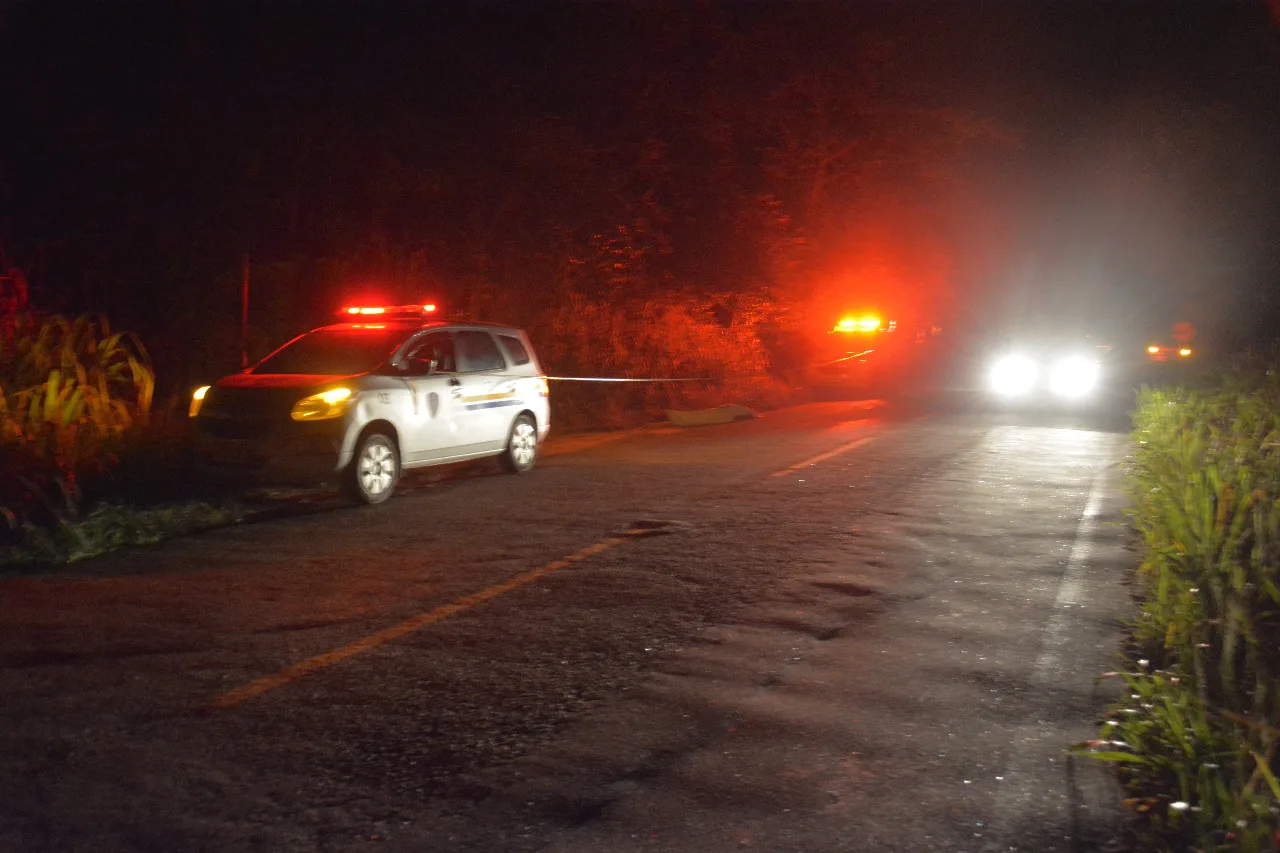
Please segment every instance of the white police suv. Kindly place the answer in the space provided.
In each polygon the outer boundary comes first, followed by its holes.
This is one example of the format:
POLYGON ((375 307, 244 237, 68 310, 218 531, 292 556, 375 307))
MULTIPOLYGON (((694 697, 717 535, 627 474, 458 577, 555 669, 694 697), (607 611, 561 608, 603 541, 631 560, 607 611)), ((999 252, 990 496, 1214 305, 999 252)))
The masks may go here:
POLYGON ((298 336, 249 369, 195 390, 190 406, 197 463, 205 470, 251 476, 256 482, 298 484, 337 481, 352 499, 374 505, 390 498, 403 470, 493 456, 511 473, 529 472, 550 426, 548 385, 527 335, 519 329, 493 324, 433 321, 434 306, 359 306, 343 309, 348 321, 325 326, 298 336))

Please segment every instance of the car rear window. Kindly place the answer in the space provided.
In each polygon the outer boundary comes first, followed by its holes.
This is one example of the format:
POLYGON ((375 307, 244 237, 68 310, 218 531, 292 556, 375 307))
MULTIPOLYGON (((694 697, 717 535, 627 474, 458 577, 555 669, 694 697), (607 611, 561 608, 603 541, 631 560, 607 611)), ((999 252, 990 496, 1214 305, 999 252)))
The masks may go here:
POLYGON ((400 329, 321 329, 302 335, 275 352, 250 370, 252 374, 353 375, 374 370, 386 360, 405 338, 405 332, 400 329))
POLYGON ((489 333, 484 331, 468 330, 454 333, 460 371, 502 370, 506 365, 501 354, 489 333))
POLYGON ((498 335, 499 340, 509 356, 514 365, 524 365, 530 363, 530 357, 528 352, 520 340, 514 336, 506 335, 498 335))

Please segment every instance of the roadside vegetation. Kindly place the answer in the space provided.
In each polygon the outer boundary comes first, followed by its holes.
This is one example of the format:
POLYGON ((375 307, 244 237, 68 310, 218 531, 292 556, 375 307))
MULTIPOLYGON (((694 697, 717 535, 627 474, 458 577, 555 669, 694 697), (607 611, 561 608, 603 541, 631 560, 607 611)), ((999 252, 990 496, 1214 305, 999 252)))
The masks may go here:
POLYGON ((1076 751, 1116 763, 1127 790, 1126 804, 1139 814, 1145 849, 1184 851, 1270 851, 1280 849, 1280 574, 1280 377, 1275 369, 1253 364, 1202 386, 1142 390, 1134 417, 1137 452, 1131 482, 1134 522, 1146 545, 1137 579, 1141 606, 1133 627, 1134 656, 1128 672, 1111 674, 1127 682, 1126 697, 1110 710, 1097 740, 1081 745, 1076 751))
POLYGON ((662 381, 552 381, 552 418, 557 430, 625 427, 662 419, 668 409, 706 408, 730 402, 759 408, 777 408, 797 399, 800 372, 792 368, 810 358, 802 343, 777 333, 787 319, 765 288, 734 294, 675 292, 660 301, 634 293, 647 265, 645 250, 619 240, 620 245, 586 247, 586 262, 571 264, 552 301, 520 288, 479 289, 466 297, 463 314, 480 317, 513 317, 529 332, 545 370, 550 376, 662 381))
POLYGON ((171 412, 153 416, 154 374, 145 348, 133 334, 113 331, 105 317, 87 315, 76 318, 43 314, 28 306, 26 284, 21 271, 12 268, 0 277, 0 476, 0 571, 32 564, 69 563, 126 545, 154 542, 168 535, 234 521, 236 509, 193 499, 184 487, 185 443, 171 412))

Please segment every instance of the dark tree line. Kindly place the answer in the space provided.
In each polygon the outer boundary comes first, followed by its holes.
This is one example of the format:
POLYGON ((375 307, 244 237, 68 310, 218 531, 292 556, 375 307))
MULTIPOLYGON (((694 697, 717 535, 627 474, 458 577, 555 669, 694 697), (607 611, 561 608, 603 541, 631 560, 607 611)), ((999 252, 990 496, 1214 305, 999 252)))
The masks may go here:
POLYGON ((28 272, 35 300, 53 309, 102 311, 141 334, 154 351, 163 392, 236 366, 241 256, 251 256, 253 354, 329 317, 343 299, 358 292, 407 301, 428 296, 454 309, 535 327, 550 313, 582 299, 618 307, 677 303, 729 326, 742 311, 774 327, 799 326, 842 302, 899 300, 898 310, 943 310, 955 277, 956 215, 973 157, 1010 148, 1011 137, 964 111, 896 91, 901 51, 891 12, 812 4, 254 4, 247 3, 19 3, 1 21, 14 48, 4 53, 4 107, 11 120, 1 149, 2 236, 8 255, 28 272))

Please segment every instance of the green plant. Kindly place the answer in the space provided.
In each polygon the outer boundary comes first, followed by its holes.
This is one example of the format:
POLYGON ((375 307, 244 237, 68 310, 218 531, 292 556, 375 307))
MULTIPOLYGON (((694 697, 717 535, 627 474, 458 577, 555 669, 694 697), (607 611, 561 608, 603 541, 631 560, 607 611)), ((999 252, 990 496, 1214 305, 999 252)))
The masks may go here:
POLYGON ((1083 746, 1081 751, 1122 765, 1121 774, 1143 808, 1148 832, 1168 849, 1266 851, 1280 848, 1280 786, 1275 783, 1280 704, 1280 496, 1280 384, 1276 371, 1253 363, 1200 386, 1142 390, 1134 416, 1136 451, 1130 479, 1131 516, 1146 545, 1139 575, 1140 611, 1134 625, 1134 639, 1151 666, 1125 676, 1132 701, 1114 709, 1099 740, 1083 746))
POLYGON ((25 444, 37 455, 53 457, 72 469, 99 456, 104 446, 146 421, 154 390, 154 377, 146 350, 133 334, 112 332, 105 317, 84 316, 71 320, 60 316, 42 317, 28 310, 15 314, 0 341, 0 435, 25 444))
POLYGON ((1272 791, 1258 788, 1255 759, 1240 747, 1238 725, 1207 708, 1183 678, 1165 671, 1143 671, 1109 674, 1123 677, 1130 692, 1128 698, 1109 711, 1097 739, 1074 746, 1072 752, 1115 764, 1127 794, 1125 804, 1144 818, 1141 832, 1147 845, 1157 849, 1267 851, 1277 827, 1272 791))
POLYGON ((26 458, 27 464, 15 464, 20 476, 7 478, 10 485, 0 496, 0 504, 22 518, 50 508, 50 497, 61 492, 64 507, 74 513, 78 508, 77 479, 82 473, 110 467, 113 454, 132 432, 146 425, 154 391, 154 377, 146 351, 132 334, 112 332, 105 317, 84 316, 73 320, 58 316, 45 317, 24 308, 6 317, 0 336, 0 443, 10 461, 26 458))

